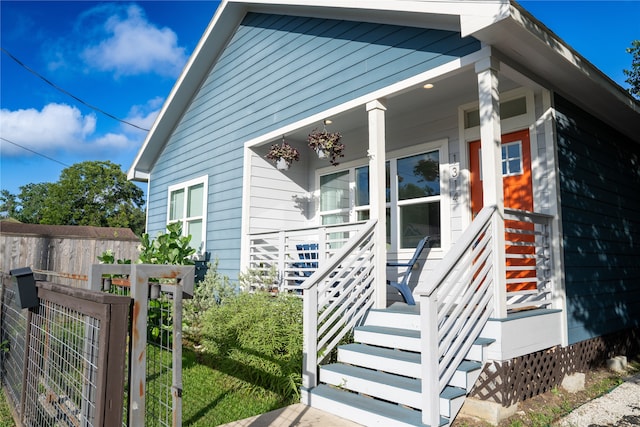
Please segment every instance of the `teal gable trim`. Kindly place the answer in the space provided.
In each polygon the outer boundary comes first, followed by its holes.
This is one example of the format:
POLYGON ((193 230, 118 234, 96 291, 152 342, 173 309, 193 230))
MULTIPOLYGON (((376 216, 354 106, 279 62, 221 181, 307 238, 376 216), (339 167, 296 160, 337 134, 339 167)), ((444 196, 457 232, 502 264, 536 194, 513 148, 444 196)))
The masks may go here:
POLYGON ((627 328, 640 326, 640 146, 558 96, 555 103, 558 113, 558 155, 560 174, 560 185, 569 340, 570 344, 627 328))
POLYGON ((243 144, 250 139, 359 97, 479 50, 481 44, 473 38, 462 38, 456 32, 347 21, 249 13, 244 19, 209 73, 176 127, 152 170, 149 197, 149 230, 154 233, 164 229, 166 220, 167 186, 209 174, 207 233, 207 250, 212 252, 212 258, 218 257, 221 272, 235 278, 239 267, 242 190, 243 144))

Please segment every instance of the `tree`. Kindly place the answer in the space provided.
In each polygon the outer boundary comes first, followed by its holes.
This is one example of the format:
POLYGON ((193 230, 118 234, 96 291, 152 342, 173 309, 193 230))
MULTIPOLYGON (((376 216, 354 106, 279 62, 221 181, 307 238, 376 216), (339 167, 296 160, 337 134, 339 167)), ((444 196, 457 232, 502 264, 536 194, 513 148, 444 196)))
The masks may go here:
POLYGON ((62 171, 58 182, 52 183, 30 184, 20 187, 20 194, 16 196, 5 190, 0 193, 0 211, 22 222, 61 225, 83 225, 131 228, 136 234, 141 235, 144 230, 145 216, 142 208, 144 204, 143 191, 127 179, 120 166, 108 161, 87 161, 72 165, 62 171))
POLYGON ((5 212, 4 216, 15 219, 24 223, 31 223, 35 224, 40 223, 42 216, 42 208, 53 184, 49 183, 31 183, 20 187, 20 193, 17 195, 12 194, 7 190, 2 190, 0 197, 1 204, 0 207, 0 212, 5 212))
POLYGON ((631 47, 625 50, 632 55, 632 63, 630 71, 625 69, 623 71, 627 77, 626 81, 630 86, 629 91, 632 95, 638 99, 640 99, 640 40, 634 40, 631 47))

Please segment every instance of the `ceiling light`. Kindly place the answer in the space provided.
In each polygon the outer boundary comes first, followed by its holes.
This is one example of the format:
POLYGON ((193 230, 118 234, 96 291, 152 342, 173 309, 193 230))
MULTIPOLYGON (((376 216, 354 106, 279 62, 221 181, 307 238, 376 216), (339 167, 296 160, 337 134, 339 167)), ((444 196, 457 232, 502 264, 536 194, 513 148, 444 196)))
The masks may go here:
POLYGON ((423 88, 426 89, 430 89, 434 87, 434 85, 430 83, 427 83, 423 85, 423 88))
POLYGON ((326 119, 323 121, 324 125, 332 124, 332 120, 328 119, 326 119))

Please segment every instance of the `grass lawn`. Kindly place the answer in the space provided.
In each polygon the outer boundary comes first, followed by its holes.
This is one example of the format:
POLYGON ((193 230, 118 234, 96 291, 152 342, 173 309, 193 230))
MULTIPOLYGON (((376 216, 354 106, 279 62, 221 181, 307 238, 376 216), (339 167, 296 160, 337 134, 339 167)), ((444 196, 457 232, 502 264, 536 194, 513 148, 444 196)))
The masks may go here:
POLYGON ((296 402, 295 400, 283 401, 282 396, 272 391, 253 385, 248 378, 242 378, 226 373, 225 365, 229 363, 223 359, 216 359, 203 355, 185 347, 183 351, 183 425, 207 427, 226 423, 267 412, 296 402))
POLYGON ((6 394, 3 389, 0 393, 0 427, 15 427, 16 425, 14 421, 7 401, 6 394))

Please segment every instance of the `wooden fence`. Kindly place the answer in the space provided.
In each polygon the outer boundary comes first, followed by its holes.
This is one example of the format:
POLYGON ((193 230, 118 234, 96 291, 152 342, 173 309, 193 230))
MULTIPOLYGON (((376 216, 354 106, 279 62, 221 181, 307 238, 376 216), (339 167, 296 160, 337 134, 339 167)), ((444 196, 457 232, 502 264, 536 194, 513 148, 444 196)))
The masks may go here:
MULTIPOLYGON (((117 259, 137 259, 139 254, 138 247, 140 243, 139 239, 130 229, 124 228, 97 227, 87 226, 68 226, 25 224, 8 221, 0 221, 0 271, 7 273, 13 269, 24 267, 31 267, 33 271, 42 270, 65 272, 88 272, 91 265, 98 262, 97 256, 110 249, 117 259)), ((79 286, 77 278, 56 277, 55 282, 71 286, 79 286)))

